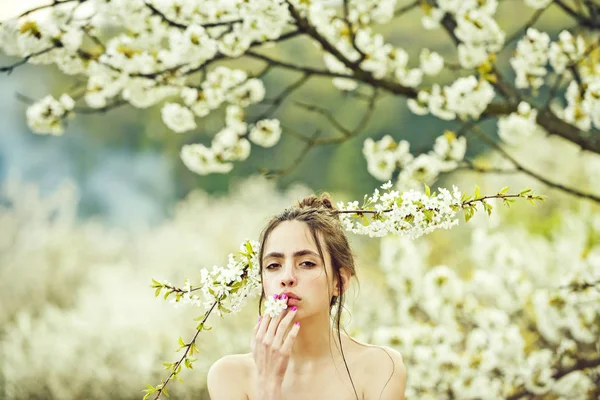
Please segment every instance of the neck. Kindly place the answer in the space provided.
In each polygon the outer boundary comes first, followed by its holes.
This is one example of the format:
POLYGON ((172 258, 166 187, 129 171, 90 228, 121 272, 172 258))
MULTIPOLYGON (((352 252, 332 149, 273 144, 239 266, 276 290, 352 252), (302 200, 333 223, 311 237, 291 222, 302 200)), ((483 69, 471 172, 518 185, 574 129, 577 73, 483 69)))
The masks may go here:
MULTIPOLYGON (((320 364, 335 361, 341 358, 340 346, 335 328, 331 326, 328 313, 324 313, 302 319, 301 326, 293 346, 290 362, 296 370, 309 369, 320 364)), ((342 344, 345 340, 342 336, 342 344)))

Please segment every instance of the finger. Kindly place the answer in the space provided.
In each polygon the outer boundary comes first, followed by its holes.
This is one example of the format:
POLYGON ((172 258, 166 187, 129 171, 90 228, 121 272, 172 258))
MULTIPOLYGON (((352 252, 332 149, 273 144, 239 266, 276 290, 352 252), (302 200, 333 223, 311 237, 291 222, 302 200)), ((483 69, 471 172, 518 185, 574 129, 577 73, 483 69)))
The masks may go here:
POLYGON ((256 340, 256 336, 262 319, 262 316, 259 316, 257 322, 253 328, 251 340, 251 347, 254 348, 256 340))
POLYGON ((276 317, 271 319, 270 323, 265 336, 272 342, 273 340, 278 327, 282 319, 286 314, 286 313, 285 309, 281 314, 276 317))
POLYGON ((273 343, 279 344, 283 343, 285 336, 289 329, 294 317, 296 314, 296 307, 291 307, 293 308, 289 308, 287 314, 283 318, 277 328, 274 339, 273 343))
POLYGON ((270 323, 271 318, 268 314, 263 316, 259 324, 259 326, 256 335, 256 339, 262 339, 265 335, 267 330, 270 323))
POLYGON ((294 323, 288 335, 286 336, 282 346, 281 347, 281 351, 285 353, 286 354, 291 354, 291 351, 295 340, 299 331, 300 327, 300 322, 295 322, 297 323, 294 323))

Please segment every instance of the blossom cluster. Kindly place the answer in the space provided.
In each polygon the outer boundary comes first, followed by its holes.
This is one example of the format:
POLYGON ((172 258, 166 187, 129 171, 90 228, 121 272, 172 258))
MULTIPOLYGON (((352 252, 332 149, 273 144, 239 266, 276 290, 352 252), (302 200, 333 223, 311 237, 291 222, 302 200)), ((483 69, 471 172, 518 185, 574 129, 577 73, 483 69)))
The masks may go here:
POLYGON ((532 108, 527 102, 521 102, 518 106, 517 112, 512 113, 507 116, 500 117, 497 124, 499 137, 507 144, 515 146, 523 144, 527 139, 536 135, 541 136, 546 132, 536 123, 537 114, 537 110, 532 108))
POLYGON ((503 47, 506 35, 493 18, 499 3, 495 0, 485 1, 476 1, 472 0, 464 1, 445 0, 437 2, 437 7, 428 8, 422 22, 425 29, 437 29, 442 27, 441 22, 445 15, 453 16, 456 22, 456 27, 453 33, 459 41, 457 50, 460 65, 464 68, 473 68, 481 65, 487 61, 490 53, 498 52, 503 47))
POLYGON ((272 318, 276 317, 282 313, 287 307, 287 299, 281 299, 272 297, 265 300, 265 314, 269 315, 272 318))
MULTIPOLYGON (((245 108, 265 100, 265 87, 259 76, 251 77, 247 71, 213 64, 218 61, 237 58, 258 46, 272 43, 296 30, 311 34, 314 44, 321 47, 325 69, 338 75, 331 78, 333 85, 343 91, 355 90, 360 83, 375 80, 414 89, 417 96, 408 99, 408 108, 417 115, 429 114, 445 120, 479 119, 494 98, 497 79, 494 63, 495 57, 505 46, 505 33, 495 21, 498 0, 475 1, 442 0, 422 5, 424 29, 446 29, 455 41, 458 64, 450 68, 466 71, 451 82, 422 85, 430 77, 438 77, 447 65, 446 56, 427 48, 421 49, 417 60, 411 62, 408 51, 389 42, 374 25, 393 23, 395 0, 348 2, 341 18, 339 2, 265 0, 231 1, 206 0, 200 7, 192 0, 165 0, 149 2, 141 0, 95 0, 83 2, 58 2, 45 8, 45 19, 38 11, 0 24, 0 48, 5 53, 35 64, 55 64, 66 74, 84 76, 86 80, 83 100, 90 108, 99 109, 124 101, 139 109, 161 104, 162 120, 170 131, 182 133, 197 129, 199 120, 222 108, 236 110, 227 113, 224 127, 215 134, 211 146, 199 143, 184 145, 180 154, 184 164, 197 174, 228 173, 233 169, 233 162, 247 159, 252 143, 265 147, 273 147, 281 137, 281 123, 267 114, 259 121, 245 121, 245 108)), ((564 108, 556 102, 549 104, 558 117, 586 131, 600 125, 600 87, 597 63, 580 63, 593 45, 580 34, 574 35, 564 29, 553 42, 548 34, 529 27, 509 62, 516 73, 515 89, 539 89, 546 83, 548 62, 555 73, 568 79, 564 108)), ((28 115, 29 124, 34 132, 58 134, 64 130, 54 117, 45 119, 35 103, 28 115)), ((549 7, 549 0, 525 0, 523 4, 538 9, 549 7)), ((534 110, 524 119, 515 113, 507 118, 520 123, 524 131, 534 110)), ((432 158, 421 158, 416 165, 429 163, 432 158)), ((381 161, 384 172, 393 161, 381 161)))
POLYGON ((361 207, 357 201, 345 203, 341 202, 337 205, 340 212, 340 219, 345 229, 353 233, 373 237, 381 237, 392 234, 401 234, 406 235, 413 239, 441 228, 448 229, 458 224, 458 220, 454 218, 461 205, 462 193, 454 186, 452 191, 440 187, 440 194, 420 193, 413 190, 402 193, 392 189, 391 181, 381 186, 382 194, 376 188, 373 195, 367 198, 361 207))
POLYGON ((210 270, 206 268, 200 270, 200 279, 197 287, 192 287, 190 281, 186 279, 183 289, 178 289, 168 281, 153 279, 152 287, 156 289, 157 296, 165 289, 165 299, 174 293, 176 297, 170 300, 172 304, 179 305, 190 305, 198 307, 202 306, 207 310, 211 310, 216 304, 218 313, 221 317, 224 312, 238 313, 249 299, 260 294, 261 287, 258 263, 258 252, 259 242, 247 240, 240 245, 240 251, 234 254, 229 254, 226 267, 213 266, 210 270), (202 297, 192 293, 197 290, 201 291, 202 297))
POLYGON ((58 100, 49 95, 31 105, 27 110, 27 122, 30 128, 38 133, 58 136, 64 134, 63 118, 70 116, 75 104, 73 99, 68 94, 63 94, 58 100))
POLYGON ((570 78, 565 95, 567 106, 563 108, 556 101, 551 104, 553 110, 559 117, 585 131, 589 130, 594 126, 600 129, 600 82, 597 63, 581 63, 591 45, 586 46, 585 40, 582 35, 573 36, 568 30, 561 31, 556 42, 552 42, 549 35, 529 27, 525 37, 518 42, 516 54, 511 60, 511 64, 516 73, 516 86, 520 88, 531 88, 536 89, 543 85, 548 74, 547 65, 550 65, 557 76, 570 78), (579 78, 574 79, 575 72, 579 78))
POLYGON ((438 84, 434 84, 430 90, 423 90, 419 91, 416 98, 408 99, 407 104, 410 110, 417 115, 425 115, 429 113, 439 118, 446 120, 455 120, 458 116, 461 120, 465 120, 469 118, 476 119, 481 115, 492 100, 495 94, 493 86, 485 79, 472 76, 459 78, 450 85, 442 86, 438 84))
POLYGON ((368 138, 363 143, 363 154, 367 161, 367 168, 370 174, 381 181, 390 180, 395 170, 400 170, 396 184, 399 189, 421 188, 423 183, 430 184, 442 172, 454 170, 464 158, 466 151, 466 140, 465 136, 457 137, 454 132, 447 131, 436 139, 433 148, 430 152, 421 154, 415 157, 410 153, 410 144, 405 139, 397 143, 388 134, 378 141, 368 138))
MULTIPOLYGON (((383 309, 379 311, 390 323, 360 335, 366 340, 396 348, 402 353, 406 363, 413 366, 405 395, 422 399, 476 398, 510 398, 518 393, 565 398, 592 399, 598 362, 587 371, 579 371, 576 365, 581 358, 594 360, 600 358, 600 329, 598 325, 600 294, 593 288, 575 291, 571 284, 579 282, 595 282, 600 276, 600 248, 596 240, 583 258, 568 256, 569 249, 583 247, 598 231, 598 215, 590 219, 586 212, 576 215, 565 211, 553 236, 545 236, 528 232, 526 228, 477 220, 473 225, 465 253, 445 257, 446 265, 430 265, 429 260, 440 250, 440 243, 427 240, 415 242, 403 237, 387 237, 382 240, 379 264, 385 277, 387 291, 378 289, 379 293, 392 293, 392 299, 371 299, 383 309), (558 371, 573 371, 559 378, 558 371)), ((353 317, 360 319, 368 310, 362 305, 360 310, 353 310, 353 317)), ((457 244, 450 240, 450 249, 457 244)))

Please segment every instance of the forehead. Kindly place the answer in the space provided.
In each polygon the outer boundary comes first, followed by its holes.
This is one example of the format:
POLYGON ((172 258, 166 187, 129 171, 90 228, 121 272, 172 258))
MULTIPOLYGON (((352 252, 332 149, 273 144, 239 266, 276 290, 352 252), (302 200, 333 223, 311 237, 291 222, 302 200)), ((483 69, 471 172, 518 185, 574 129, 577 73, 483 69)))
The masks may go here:
MULTIPOLYGON (((283 252, 284 254, 291 253, 298 250, 308 249, 318 253, 318 249, 311 232, 309 228, 304 222, 298 221, 284 221, 271 231, 265 243, 264 254, 268 254, 270 252, 283 252)), ((322 240, 320 240, 320 244, 322 245, 322 240)))

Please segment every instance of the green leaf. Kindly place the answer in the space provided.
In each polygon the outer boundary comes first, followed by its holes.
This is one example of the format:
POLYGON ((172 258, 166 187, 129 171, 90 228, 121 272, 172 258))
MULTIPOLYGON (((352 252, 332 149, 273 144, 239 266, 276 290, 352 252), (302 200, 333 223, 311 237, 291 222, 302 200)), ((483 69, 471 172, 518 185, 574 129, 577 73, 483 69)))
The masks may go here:
POLYGON ((494 207, 486 202, 483 202, 484 208, 488 215, 489 216, 490 216, 493 208, 494 207))
POLYGON ((157 279, 152 278, 152 286, 150 287, 163 287, 163 284, 156 280, 157 279))
POLYGON ((166 299, 167 301, 168 296, 173 292, 168 290, 167 290, 163 297, 165 301, 166 299))
POLYGON ((182 348, 186 346, 186 345, 181 337, 180 336, 178 342, 180 346, 180 348, 182 348))
POLYGON ((500 194, 504 194, 508 192, 509 188, 508 186, 506 187, 505 187, 498 193, 500 194))
POLYGON ((427 196, 427 197, 431 197, 431 193, 430 188, 426 183, 425 185, 425 192, 427 196))
POLYGON ((158 297, 159 296, 162 289, 162 287, 160 287, 156 289, 155 293, 155 297, 158 297))
POLYGON ((474 198, 480 198, 481 196, 480 192, 480 188, 477 184, 475 187, 475 191, 474 198))
POLYGON ((518 194, 521 196, 525 195, 526 194, 531 192, 533 190, 529 189, 526 189, 522 191, 518 194))
POLYGON ((232 311, 226 307, 224 306, 220 303, 218 305, 218 309, 224 312, 225 313, 231 313, 232 311))
POLYGON ((171 368, 173 364, 173 363, 166 362, 162 362, 162 364, 165 368, 163 369, 167 370, 171 369, 171 368))
POLYGON ((163 388, 162 393, 164 393, 166 397, 169 397, 169 395, 166 388, 167 387, 163 388))
POLYGON ((471 206, 469 206, 464 209, 465 215, 465 222, 467 222, 472 218, 474 213, 474 208, 471 206))

